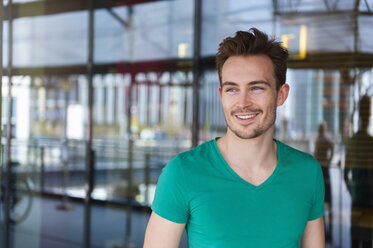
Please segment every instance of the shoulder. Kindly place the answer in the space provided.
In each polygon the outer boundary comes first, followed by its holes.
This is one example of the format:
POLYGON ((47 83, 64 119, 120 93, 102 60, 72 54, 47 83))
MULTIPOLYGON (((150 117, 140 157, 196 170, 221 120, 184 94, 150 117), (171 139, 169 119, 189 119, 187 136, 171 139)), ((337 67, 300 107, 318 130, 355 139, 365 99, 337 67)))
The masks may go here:
POLYGON ((195 147, 188 151, 178 154, 178 157, 180 157, 180 159, 189 159, 199 157, 203 157, 209 154, 213 148, 214 139, 201 144, 196 147, 195 147))
POLYGON ((175 157, 165 166, 164 171, 177 172, 184 172, 189 170, 195 167, 202 162, 207 161, 209 156, 211 156, 211 153, 213 149, 213 140, 211 140, 200 145, 188 151, 180 153, 175 157))
POLYGON ((371 136, 367 133, 363 131, 358 131, 358 132, 348 139, 346 144, 347 146, 347 150, 351 150, 368 149, 372 149, 373 145, 373 137, 371 136))
POLYGON ((283 143, 279 142, 281 155, 280 154, 283 164, 288 167, 291 168, 308 173, 319 173, 320 170, 321 172, 321 168, 317 160, 311 155, 307 153, 294 148, 283 143))
POLYGON ((317 164, 317 160, 311 155, 305 152, 301 151, 283 143, 278 141, 279 145, 280 145, 282 154, 281 155, 287 159, 285 160, 294 160, 298 162, 314 163, 316 162, 317 164))
MULTIPOLYGON (((307 153, 291 147, 282 143, 281 144, 282 152, 281 156, 282 162, 282 166, 289 176, 287 179, 294 179, 295 182, 297 182, 297 187, 302 187, 312 194, 310 195, 314 198, 316 192, 322 192, 324 186, 323 179, 323 174, 322 169, 318 161, 311 155, 307 153)), ((322 197, 323 194, 324 193, 320 193, 322 197)))

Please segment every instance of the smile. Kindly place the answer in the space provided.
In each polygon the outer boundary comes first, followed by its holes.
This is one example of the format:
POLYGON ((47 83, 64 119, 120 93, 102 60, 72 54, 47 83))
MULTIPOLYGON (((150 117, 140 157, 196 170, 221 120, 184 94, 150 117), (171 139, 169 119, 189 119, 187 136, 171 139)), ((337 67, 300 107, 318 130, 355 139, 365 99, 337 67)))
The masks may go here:
POLYGON ((255 114, 246 114, 236 115, 237 118, 244 120, 252 119, 256 117, 258 115, 257 113, 255 114))

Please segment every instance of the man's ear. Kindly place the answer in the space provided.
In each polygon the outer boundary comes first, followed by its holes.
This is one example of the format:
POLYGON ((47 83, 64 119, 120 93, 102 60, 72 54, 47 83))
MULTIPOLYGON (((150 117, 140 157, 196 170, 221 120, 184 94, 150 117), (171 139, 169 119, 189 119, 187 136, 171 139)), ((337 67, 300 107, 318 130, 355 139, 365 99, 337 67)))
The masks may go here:
POLYGON ((220 100, 222 97, 222 87, 220 85, 218 89, 219 90, 220 100))
POLYGON ((283 84, 278 91, 277 98, 277 106, 281 106, 286 100, 287 98, 289 93, 290 87, 288 84, 283 84))

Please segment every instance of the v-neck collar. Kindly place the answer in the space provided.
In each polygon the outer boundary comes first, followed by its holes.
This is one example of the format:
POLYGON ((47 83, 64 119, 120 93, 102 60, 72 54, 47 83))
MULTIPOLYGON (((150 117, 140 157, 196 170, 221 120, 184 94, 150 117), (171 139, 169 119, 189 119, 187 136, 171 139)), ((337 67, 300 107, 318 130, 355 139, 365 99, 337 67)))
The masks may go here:
POLYGON ((260 191, 261 190, 273 181, 276 177, 280 169, 281 163, 281 149, 282 143, 275 139, 272 139, 276 142, 277 146, 276 148, 277 154, 277 163, 275 169, 269 177, 263 182, 260 185, 256 186, 253 184, 245 180, 236 173, 230 166, 226 161, 222 155, 218 147, 216 141, 221 137, 218 137, 214 139, 212 144, 216 152, 218 157, 222 163, 222 164, 233 177, 236 180, 246 185, 251 189, 256 191, 260 191))

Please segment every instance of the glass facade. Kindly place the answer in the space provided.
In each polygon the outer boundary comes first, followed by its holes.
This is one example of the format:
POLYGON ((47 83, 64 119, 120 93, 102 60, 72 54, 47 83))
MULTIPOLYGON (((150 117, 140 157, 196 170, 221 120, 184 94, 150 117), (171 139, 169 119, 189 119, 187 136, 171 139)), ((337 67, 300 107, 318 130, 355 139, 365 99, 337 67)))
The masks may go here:
MULTIPOLYGON (((373 95, 373 57, 372 2, 344 0, 270 1, 219 0, 129 1, 1 1, 0 30, 1 115, 2 148, 1 157, 0 247, 142 247, 144 235, 158 178, 164 165, 177 154, 190 149, 193 145, 224 135, 226 126, 218 92, 219 80, 215 66, 214 57, 220 42, 237 31, 256 27, 282 41, 290 53, 287 81, 291 89, 287 102, 278 109, 275 133, 276 139, 315 156, 322 166, 326 183, 325 218, 327 247, 356 247, 373 239, 373 205, 370 199, 358 199, 362 195, 373 195, 373 142, 370 137, 373 133, 372 106, 366 103, 373 95), (321 130, 325 130, 327 142, 322 143, 321 130)), ((188 247, 185 234, 180 247, 188 247)))

